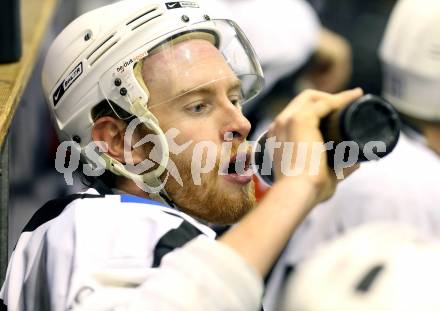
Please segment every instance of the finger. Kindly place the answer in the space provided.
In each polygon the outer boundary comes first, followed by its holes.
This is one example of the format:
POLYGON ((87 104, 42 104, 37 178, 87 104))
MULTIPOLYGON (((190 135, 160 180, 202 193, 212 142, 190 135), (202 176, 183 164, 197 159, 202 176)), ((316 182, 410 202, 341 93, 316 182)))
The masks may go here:
POLYGON ((304 106, 309 105, 317 101, 326 99, 331 101, 332 94, 315 90, 310 89, 302 92, 293 99, 279 115, 282 118, 288 116, 297 110, 302 108, 304 106))
POLYGON ((332 100, 327 100, 320 100, 315 103, 314 102, 313 108, 316 115, 320 119, 326 116, 332 111, 334 110, 334 106, 335 106, 332 100))
POLYGON ((332 95, 332 97, 328 99, 323 99, 319 100, 314 104, 314 108, 315 112, 320 119, 328 115, 332 111, 338 109, 347 105, 351 102, 360 97, 363 93, 362 89, 357 88, 351 90, 345 91, 332 95))
POLYGON ((329 93, 317 90, 311 89, 307 89, 309 90, 306 90, 297 95, 296 99, 311 101, 315 101, 323 99, 328 99, 332 97, 333 95, 329 93))
POLYGON ((355 100, 363 95, 363 90, 360 88, 355 88, 355 89, 344 91, 333 95, 333 104, 335 109, 342 107, 355 100))

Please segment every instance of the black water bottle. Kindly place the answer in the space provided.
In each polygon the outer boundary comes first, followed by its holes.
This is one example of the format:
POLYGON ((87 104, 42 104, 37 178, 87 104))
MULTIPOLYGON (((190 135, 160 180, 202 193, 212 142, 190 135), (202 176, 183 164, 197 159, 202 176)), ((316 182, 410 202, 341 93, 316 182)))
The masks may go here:
POLYGON ((21 56, 22 49, 21 42, 20 12, 20 0, 2 0, 2 4, 0 12, 0 63, 5 63, 18 61, 21 56))
MULTIPOLYGON (((350 141, 356 143, 359 148, 358 162, 366 161, 375 157, 380 158, 384 157, 392 151, 396 145, 399 137, 400 129, 400 120, 398 114, 389 102, 381 97, 369 94, 363 96, 341 109, 334 111, 321 120, 320 127, 325 142, 333 141, 335 147, 327 151, 327 156, 329 167, 334 167, 335 150, 338 143, 350 141), (374 157, 364 152, 366 144, 373 141, 378 141, 383 142, 385 146, 385 150, 375 150, 374 157)), ((269 185, 273 183, 274 179, 273 172, 263 172, 263 163, 268 163, 271 161, 269 153, 265 152, 266 140, 266 132, 259 139, 257 143, 261 146, 260 151, 254 153, 254 164, 258 166, 257 172, 262 179, 269 185)))

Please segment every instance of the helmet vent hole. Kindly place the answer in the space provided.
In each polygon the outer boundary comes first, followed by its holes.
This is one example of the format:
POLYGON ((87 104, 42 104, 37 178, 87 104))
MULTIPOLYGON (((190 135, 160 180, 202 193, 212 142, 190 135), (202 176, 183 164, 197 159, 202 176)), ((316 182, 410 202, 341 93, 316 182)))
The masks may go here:
POLYGON ((379 264, 370 268, 370 270, 362 277, 361 281, 357 284, 356 289, 356 291, 360 293, 364 293, 368 292, 377 278, 380 274, 385 268, 385 266, 381 264, 379 264))
POLYGON ((89 31, 85 34, 84 39, 86 41, 87 41, 91 39, 92 35, 93 34, 89 31))
POLYGON ((157 18, 163 15, 161 14, 157 14, 159 15, 153 16, 147 20, 143 21, 144 22, 140 23, 132 28, 132 30, 134 30, 144 25, 152 20, 157 18))
POLYGON ((127 22, 126 25, 131 27, 131 30, 135 30, 137 28, 154 19, 162 15, 161 13, 149 14, 155 12, 158 8, 156 7, 152 9, 147 11, 146 11, 127 22))
POLYGON ((115 40, 115 41, 110 40, 114 37, 114 33, 108 37, 96 48, 87 56, 87 60, 89 61, 91 66, 101 57, 113 46, 119 41, 115 40))

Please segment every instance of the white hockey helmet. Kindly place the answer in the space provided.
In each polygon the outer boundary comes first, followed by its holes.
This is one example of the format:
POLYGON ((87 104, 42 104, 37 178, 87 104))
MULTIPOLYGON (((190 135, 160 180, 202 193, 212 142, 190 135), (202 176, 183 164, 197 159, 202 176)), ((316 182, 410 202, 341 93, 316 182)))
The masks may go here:
MULTIPOLYGON (((92 109, 102 101, 107 101, 115 112, 114 105, 135 116, 160 138, 161 158, 155 170, 138 174, 128 171, 124 165, 105 154, 102 155, 106 163, 106 168, 115 174, 124 176, 148 185, 153 193, 160 183, 159 177, 166 169, 169 157, 169 149, 166 138, 159 125, 158 121, 149 110, 149 91, 142 78, 141 70, 143 66, 135 66, 151 54, 165 49, 182 41, 196 38, 207 40, 217 47, 234 74, 241 82, 242 101, 245 102, 255 96, 262 89, 264 80, 260 64, 249 42, 236 24, 229 20, 211 20, 209 2, 204 0, 185 1, 149 0, 125 0, 88 12, 75 20, 59 34, 49 49, 43 68, 42 77, 44 91, 60 140, 73 140, 79 143, 83 155, 87 156, 84 151, 87 144, 91 142, 92 118, 92 109)), ((191 62, 191 51, 188 51, 188 57, 191 62)), ((215 81, 203 81, 204 85, 215 81)), ((181 72, 183 78, 186 72, 181 72)))
POLYGON ((438 293, 438 281, 440 277, 440 242, 424 236, 407 227, 397 224, 369 224, 353 231, 321 248, 308 260, 298 266, 295 272, 288 277, 283 295, 281 311, 409 311, 420 310, 429 311, 440 310, 440 297, 438 293))
POLYGON ((429 121, 440 121, 440 0, 399 0, 396 5, 389 20, 381 45, 379 53, 383 65, 384 75, 383 83, 384 95, 400 112, 409 116, 429 121))

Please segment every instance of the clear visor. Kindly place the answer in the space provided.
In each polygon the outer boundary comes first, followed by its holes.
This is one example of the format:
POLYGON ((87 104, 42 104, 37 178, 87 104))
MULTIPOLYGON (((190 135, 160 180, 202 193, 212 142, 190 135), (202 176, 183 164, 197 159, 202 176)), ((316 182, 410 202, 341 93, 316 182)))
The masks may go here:
MULTIPOLYGON (((142 95, 132 87, 128 89, 126 94, 120 92, 106 91, 106 87, 100 87, 105 97, 120 106, 126 111, 133 112, 133 102, 142 98, 143 103, 153 114, 162 109, 183 109, 197 114, 206 105, 215 105, 229 101, 235 105, 242 105, 258 94, 264 86, 264 80, 261 68, 254 51, 244 35, 234 22, 226 20, 212 20, 191 25, 174 33, 147 43, 148 49, 143 51, 138 49, 133 55, 146 55, 134 62, 131 68, 125 68, 125 76, 121 75, 122 85, 128 72, 133 75, 142 95)), ((118 74, 112 73, 112 80, 118 74)), ((136 56, 132 56, 125 59, 132 59, 136 56)))

